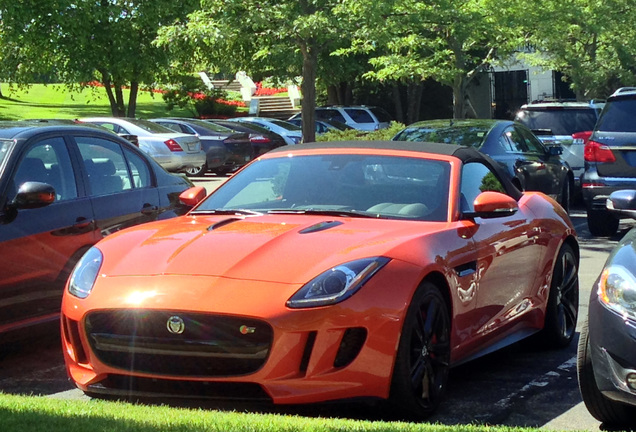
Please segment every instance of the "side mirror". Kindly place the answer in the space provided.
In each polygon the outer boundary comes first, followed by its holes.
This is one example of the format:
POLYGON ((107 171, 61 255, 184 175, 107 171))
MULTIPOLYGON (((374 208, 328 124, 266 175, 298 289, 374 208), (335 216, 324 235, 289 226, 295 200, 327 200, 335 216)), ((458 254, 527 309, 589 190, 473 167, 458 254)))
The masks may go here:
POLYGON ((17 194, 12 204, 13 207, 17 209, 32 209, 44 207, 54 202, 56 198, 56 194, 54 188, 50 185, 46 183, 36 182, 25 182, 20 186, 17 194))
POLYGON ((483 218, 493 218, 510 216, 518 211, 518 203, 511 197, 502 193, 491 191, 485 191, 478 195, 473 204, 474 212, 465 212, 463 217, 474 218, 478 217, 483 218))
POLYGON ((552 145, 548 146, 548 154, 551 156, 557 156, 563 154, 563 149, 561 145, 552 145))
POLYGON ((206 189, 201 186, 196 186, 188 189, 181 193, 179 196, 180 201, 184 204, 188 206, 193 207, 203 200, 206 196, 206 189))
POLYGON ((609 197, 606 201, 606 208, 611 211, 624 215, 625 217, 636 218, 636 190, 620 190, 611 193, 609 197))

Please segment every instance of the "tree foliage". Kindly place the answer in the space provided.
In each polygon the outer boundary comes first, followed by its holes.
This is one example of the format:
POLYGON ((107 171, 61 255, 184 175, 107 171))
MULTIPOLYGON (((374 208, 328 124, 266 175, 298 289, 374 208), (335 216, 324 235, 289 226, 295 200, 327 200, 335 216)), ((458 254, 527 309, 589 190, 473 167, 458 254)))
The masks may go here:
POLYGON ((471 82, 478 73, 485 70, 497 57, 511 52, 514 45, 512 36, 508 31, 507 24, 498 11, 497 2, 493 0, 435 0, 423 2, 416 0, 388 0, 380 2, 373 0, 344 0, 342 4, 343 13, 353 17, 360 22, 351 47, 345 51, 365 52, 370 55, 373 68, 365 75, 378 80, 395 80, 405 83, 418 83, 430 78, 453 88, 454 118, 463 118, 466 114, 466 91, 471 82))
POLYGON ((153 85, 160 77, 168 72, 168 58, 165 51, 152 44, 160 27, 184 18, 199 3, 195 0, 183 0, 178 2, 162 0, 23 0, 18 2, 2 0, 0 4, 0 44, 2 48, 0 73, 3 78, 18 83, 29 83, 35 75, 54 76, 70 86, 83 86, 94 80, 101 82, 108 95, 113 115, 118 116, 126 115, 134 117, 137 93, 140 85, 153 85), (124 87, 130 88, 127 111, 123 93, 124 87))
POLYGON ((527 7, 527 2, 520 0, 505 0, 517 21, 515 26, 523 32, 526 42, 536 50, 525 57, 532 62, 545 68, 561 71, 568 77, 579 100, 605 97, 618 87, 636 84, 636 29, 634 25, 636 18, 636 9, 630 0, 541 0, 541 7, 527 7))
POLYGON ((301 88, 303 96, 302 114, 303 118, 303 136, 306 141, 312 141, 315 136, 314 112, 318 71, 322 71, 324 80, 333 80, 335 76, 342 76, 344 68, 338 69, 335 59, 328 68, 318 66, 342 43, 345 32, 341 22, 334 12, 340 1, 336 0, 201 0, 200 10, 190 14, 187 23, 164 28, 160 33, 159 45, 170 48, 186 69, 198 67, 217 72, 234 72, 242 70, 253 76, 276 76, 282 80, 302 76, 301 88))

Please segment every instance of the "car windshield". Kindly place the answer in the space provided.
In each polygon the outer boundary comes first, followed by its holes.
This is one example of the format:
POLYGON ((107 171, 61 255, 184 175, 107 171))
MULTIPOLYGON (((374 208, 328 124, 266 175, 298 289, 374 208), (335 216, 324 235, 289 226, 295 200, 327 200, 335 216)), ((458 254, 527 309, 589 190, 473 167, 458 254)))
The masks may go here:
POLYGON ((291 131, 299 131, 302 129, 298 126, 285 121, 273 120, 271 120, 271 123, 284 129, 291 131))
POLYGON ((440 127, 424 127, 412 127, 406 128, 393 139, 397 141, 407 141, 430 142, 451 144, 455 144, 480 148, 490 128, 479 126, 462 126, 440 127))
POLYGON ((314 214, 435 221, 447 221, 450 163, 443 161, 417 158, 365 155, 338 154, 334 155, 311 155, 273 158, 256 161, 234 176, 199 205, 191 214, 210 213, 233 214, 274 213, 297 214, 314 214))
POLYGON ((221 133, 233 133, 233 130, 221 125, 209 122, 203 120, 193 119, 188 119, 188 123, 194 124, 206 129, 221 133))
POLYGON ((549 130, 555 135, 571 135, 578 132, 589 131, 593 130, 597 119, 596 111, 592 108, 580 109, 556 109, 537 110, 525 110, 520 112, 515 119, 532 130, 549 130))
POLYGON ((597 130, 607 132, 636 132, 636 121, 633 120, 636 118, 636 98, 622 98, 620 99, 613 100, 606 104, 605 108, 600 118, 597 126, 597 130))
POLYGON ((175 131, 163 126, 153 122, 147 120, 135 119, 127 119, 128 122, 134 125, 143 129, 148 132, 155 133, 174 133, 175 131))

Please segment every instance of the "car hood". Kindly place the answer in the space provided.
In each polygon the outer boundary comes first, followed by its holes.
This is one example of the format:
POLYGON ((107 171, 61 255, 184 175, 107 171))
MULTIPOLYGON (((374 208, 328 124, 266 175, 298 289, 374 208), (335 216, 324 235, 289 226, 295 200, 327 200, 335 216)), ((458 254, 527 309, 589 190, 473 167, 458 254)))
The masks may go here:
MULTIPOLYGON (((412 221, 402 221, 360 218, 340 218, 300 215, 264 215, 247 217, 219 216, 188 216, 143 225, 109 236, 97 245, 105 253, 101 273, 110 276, 155 275, 197 275, 287 283, 304 283, 333 266, 361 258, 376 256, 386 256, 410 261, 421 260, 425 254, 421 249, 422 242, 409 246, 404 244, 443 229, 448 223, 412 221)), ((439 250, 441 245, 431 245, 426 250, 439 250)))

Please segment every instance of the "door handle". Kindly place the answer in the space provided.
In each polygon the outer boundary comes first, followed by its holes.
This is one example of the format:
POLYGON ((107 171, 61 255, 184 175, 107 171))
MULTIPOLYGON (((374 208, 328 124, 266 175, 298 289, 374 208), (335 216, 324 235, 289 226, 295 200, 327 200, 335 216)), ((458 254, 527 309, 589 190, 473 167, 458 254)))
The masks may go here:
POLYGON ((78 217, 76 220, 75 225, 74 223, 73 228, 78 229, 84 229, 90 226, 94 223, 94 220, 83 217, 78 217))
POLYGON ((158 206, 145 203, 147 204, 144 204, 141 210, 141 213, 144 215, 149 216, 147 215, 152 215, 158 211, 158 206))

